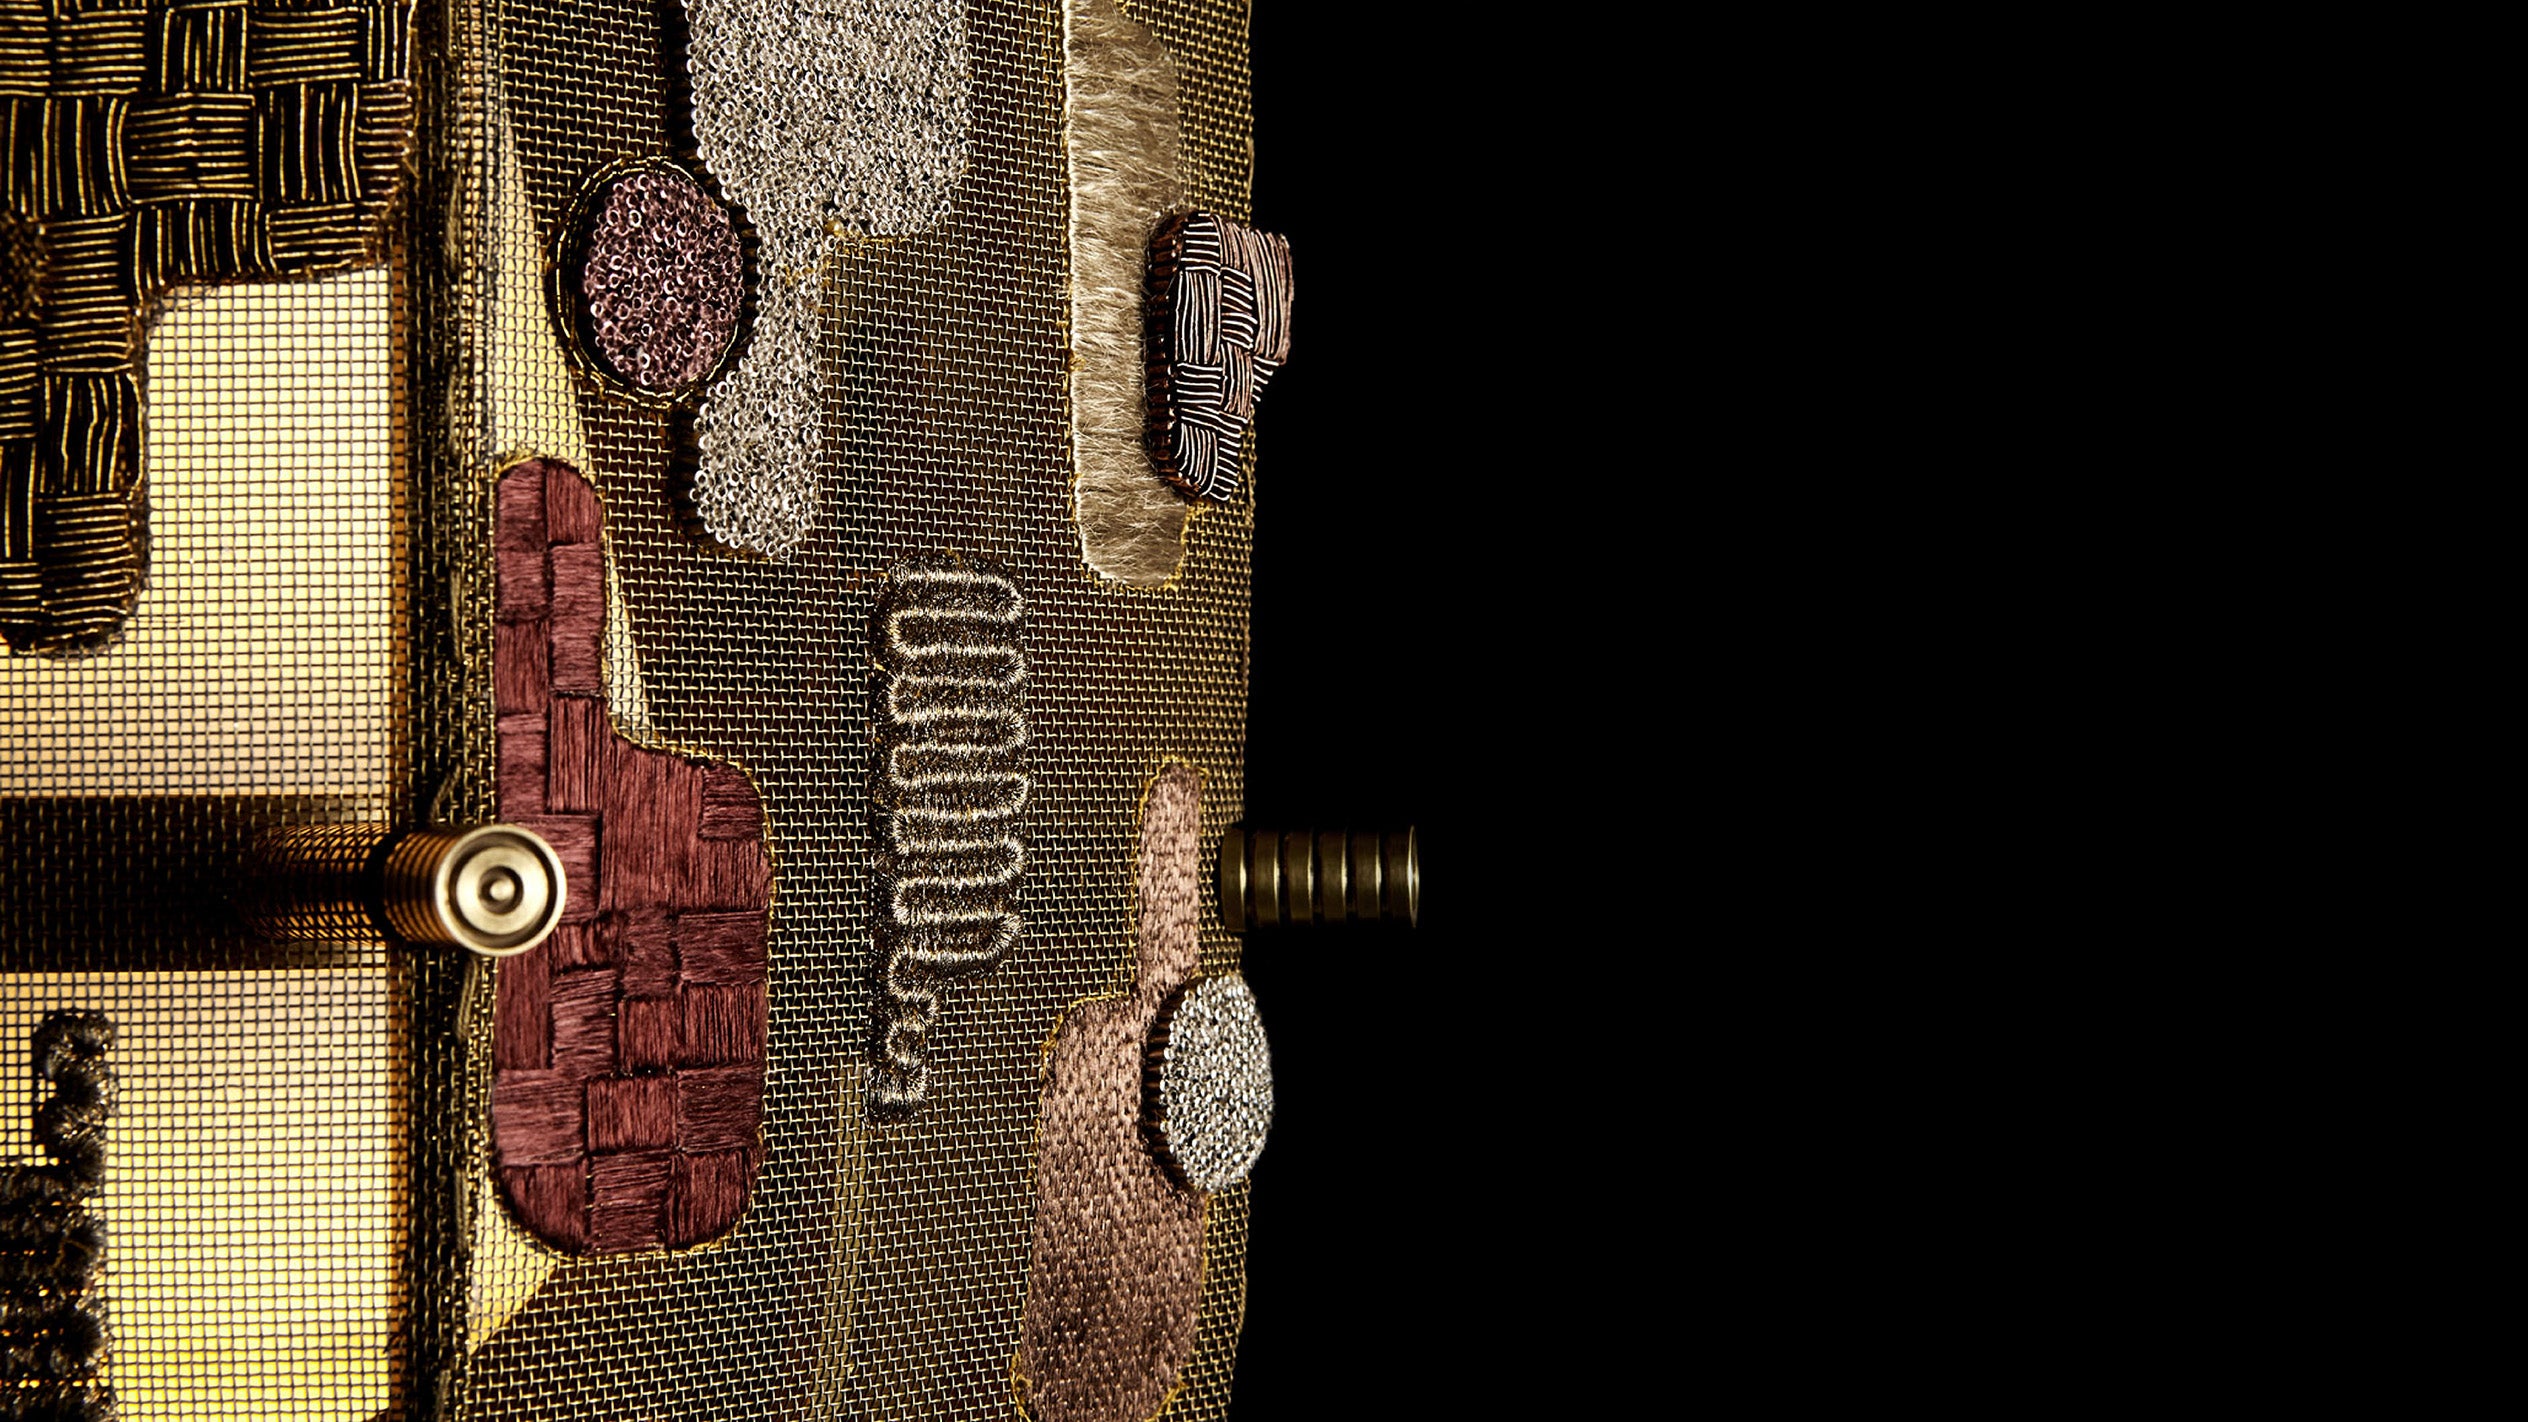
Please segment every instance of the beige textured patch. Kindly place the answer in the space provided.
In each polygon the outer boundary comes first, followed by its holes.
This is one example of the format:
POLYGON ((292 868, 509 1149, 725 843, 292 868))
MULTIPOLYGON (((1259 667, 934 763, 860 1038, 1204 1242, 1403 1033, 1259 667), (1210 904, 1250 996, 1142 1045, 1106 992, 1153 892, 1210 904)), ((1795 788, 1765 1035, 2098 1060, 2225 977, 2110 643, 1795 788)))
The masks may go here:
POLYGON ((772 6, 745 0, 688 0, 693 121, 698 157, 755 229, 760 267, 754 330, 745 354, 714 382, 699 412, 691 501, 705 533, 726 547, 781 558, 795 552, 819 519, 821 414, 828 395, 818 357, 834 333, 823 307, 826 273, 846 237, 903 237, 926 231, 945 213, 967 162, 970 72, 963 4, 956 0, 812 0, 772 6))
POLYGON ((1084 558, 1102 577, 1129 584, 1155 587, 1173 578, 1183 557, 1184 531, 1192 508, 1185 497, 1159 478, 1143 445, 1148 422, 1143 331, 1143 294, 1150 237, 1163 218, 1185 207, 1179 177, 1178 83, 1175 62, 1148 28, 1118 14, 1112 0, 1070 0, 1065 9, 1066 76, 1064 137, 1070 177, 1068 238, 1071 261, 1071 428, 1075 468, 1074 496, 1084 558))
POLYGON ((1174 1390, 1196 1343, 1207 1194, 1172 1183, 1140 1130, 1144 1040, 1163 1001, 1198 970, 1200 773, 1180 764, 1161 771, 1144 798, 1138 864, 1137 977, 1132 995, 1083 1003, 1066 1018, 1053 1044, 1044 1093, 1037 1179, 1038 1200, 1019 1371, 1038 1422, 1138 1422, 1152 1416, 1174 1390))

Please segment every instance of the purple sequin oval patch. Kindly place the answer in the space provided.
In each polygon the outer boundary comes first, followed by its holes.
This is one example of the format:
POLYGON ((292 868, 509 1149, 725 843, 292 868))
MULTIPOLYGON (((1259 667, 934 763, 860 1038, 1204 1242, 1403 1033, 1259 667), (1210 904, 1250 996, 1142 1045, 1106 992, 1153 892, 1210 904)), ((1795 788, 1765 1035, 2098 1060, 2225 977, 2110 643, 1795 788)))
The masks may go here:
POLYGON ((682 392, 709 374, 726 355, 738 331, 744 300, 741 242, 729 209, 690 179, 672 170, 644 169, 610 182, 590 216, 579 283, 593 356, 607 370, 637 391, 660 396, 682 392))

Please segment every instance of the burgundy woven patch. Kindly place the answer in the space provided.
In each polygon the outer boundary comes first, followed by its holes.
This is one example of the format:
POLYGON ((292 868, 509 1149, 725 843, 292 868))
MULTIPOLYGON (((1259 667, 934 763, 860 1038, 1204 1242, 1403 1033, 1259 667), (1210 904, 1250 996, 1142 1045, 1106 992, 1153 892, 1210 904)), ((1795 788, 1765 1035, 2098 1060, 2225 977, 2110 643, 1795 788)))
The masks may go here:
POLYGON ((613 732, 603 699, 601 642, 605 603, 599 503, 583 478, 565 463, 538 459, 510 469, 499 485, 497 699, 499 817, 541 832, 563 857, 570 888, 562 925, 542 947, 499 964, 495 998, 492 1134, 502 1188, 512 1213, 544 1242, 571 1253, 611 1253, 697 1244, 725 1232, 743 1212, 760 1160, 760 1112, 766 1053, 770 870, 759 795, 741 770, 636 745, 613 732))

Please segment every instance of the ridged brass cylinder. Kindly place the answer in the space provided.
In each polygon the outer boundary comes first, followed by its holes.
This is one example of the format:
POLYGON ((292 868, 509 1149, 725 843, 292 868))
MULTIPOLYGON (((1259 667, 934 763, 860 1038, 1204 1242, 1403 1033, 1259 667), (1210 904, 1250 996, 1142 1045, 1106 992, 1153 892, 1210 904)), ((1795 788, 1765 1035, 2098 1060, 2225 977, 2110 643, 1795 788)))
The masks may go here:
POLYGON ((1385 921, 1418 925, 1418 835, 1414 828, 1388 832, 1256 830, 1238 826, 1223 836, 1219 857, 1219 895, 1224 922, 1235 933, 1287 923, 1306 925, 1385 921))
POLYGON ((458 947, 489 956, 510 956, 543 942, 557 925, 567 899, 567 880, 557 854, 540 836, 520 827, 493 823, 465 829, 421 829, 397 836, 381 824, 294 827, 267 832, 257 840, 240 909, 251 929, 269 940, 287 942, 375 942, 391 937, 422 946, 458 947))
POLYGON ((558 924, 567 898, 567 881, 557 853, 534 832, 506 824, 489 824, 463 830, 418 830, 403 837, 386 855, 380 879, 380 897, 387 921, 400 937, 416 943, 460 947, 489 956, 511 956, 540 944, 558 924))
POLYGON ((240 913, 253 933, 273 942, 376 943, 386 936, 375 912, 378 865, 392 836, 389 827, 373 823, 286 827, 264 832, 255 842, 239 902, 240 913))

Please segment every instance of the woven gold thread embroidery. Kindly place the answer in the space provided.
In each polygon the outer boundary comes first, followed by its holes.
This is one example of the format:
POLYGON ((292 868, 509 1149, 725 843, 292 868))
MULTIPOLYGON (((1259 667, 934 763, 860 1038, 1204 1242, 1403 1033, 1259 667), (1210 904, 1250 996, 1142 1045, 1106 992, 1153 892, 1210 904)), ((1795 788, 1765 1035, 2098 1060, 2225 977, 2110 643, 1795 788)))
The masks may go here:
POLYGON ((318 275, 378 261, 384 220, 398 193, 414 111, 405 67, 410 6, 403 0, 352 0, 333 8, 280 11, 257 7, 21 0, 0 8, 0 250, 0 636, 12 649, 60 656, 109 646, 137 602, 145 579, 148 546, 138 370, 143 316, 160 297, 185 284, 318 275))

